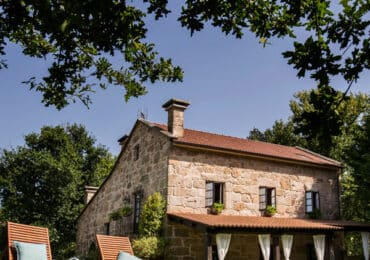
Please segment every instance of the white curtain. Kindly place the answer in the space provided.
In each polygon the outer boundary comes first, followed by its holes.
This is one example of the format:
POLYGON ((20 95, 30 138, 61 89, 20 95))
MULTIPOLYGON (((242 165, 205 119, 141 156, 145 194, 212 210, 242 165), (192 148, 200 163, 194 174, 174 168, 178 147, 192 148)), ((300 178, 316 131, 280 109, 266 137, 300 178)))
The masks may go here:
POLYGON ((369 260, 369 232, 361 232, 362 242, 364 256, 365 260, 369 260))
POLYGON ((262 234, 258 235, 259 244, 264 258, 264 260, 269 260, 270 256, 270 250, 271 238, 270 234, 262 234))
POLYGON ((314 235, 313 238, 315 249, 316 255, 318 260, 322 260, 324 259, 325 249, 325 235, 314 235))
POLYGON ((282 235, 281 238, 283 248, 283 252, 285 259, 285 260, 289 260, 290 258, 291 251, 293 240, 293 235, 282 235))
POLYGON ((216 242, 217 246, 218 256, 220 260, 224 260, 229 248, 231 238, 231 234, 225 234, 219 233, 221 234, 216 234, 216 242))

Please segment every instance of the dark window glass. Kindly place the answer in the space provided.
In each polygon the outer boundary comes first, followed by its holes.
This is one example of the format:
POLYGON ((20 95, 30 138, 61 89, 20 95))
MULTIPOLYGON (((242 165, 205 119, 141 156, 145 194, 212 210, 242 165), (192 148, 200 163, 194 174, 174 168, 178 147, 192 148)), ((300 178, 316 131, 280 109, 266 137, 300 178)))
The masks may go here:
POLYGON ((142 195, 141 193, 137 193, 135 194, 134 215, 134 233, 136 233, 137 235, 138 231, 139 224, 141 209, 141 205, 142 195))
POLYGON ((109 235, 110 233, 110 223, 108 222, 106 223, 104 223, 104 233, 105 235, 109 235))
POLYGON ((259 209, 261 210, 265 210, 267 206, 272 206, 276 208, 276 192, 275 188, 264 187, 260 187, 259 190, 259 209))
POLYGON ((306 213, 310 213, 318 209, 320 209, 320 199, 319 192, 309 191, 308 190, 305 194, 305 199, 306 213))
POLYGON ((206 185, 206 193, 205 197, 206 207, 210 207, 212 206, 214 202, 223 203, 224 203, 223 194, 224 185, 223 183, 207 182, 206 185))
POLYGON ((139 159, 140 152, 140 148, 139 145, 136 145, 134 149, 134 159, 137 160, 139 159))

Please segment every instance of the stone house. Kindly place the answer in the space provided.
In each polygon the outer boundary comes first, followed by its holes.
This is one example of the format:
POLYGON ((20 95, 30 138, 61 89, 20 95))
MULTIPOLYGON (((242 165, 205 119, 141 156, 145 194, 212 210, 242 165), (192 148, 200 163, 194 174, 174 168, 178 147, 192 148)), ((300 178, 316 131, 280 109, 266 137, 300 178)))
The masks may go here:
POLYGON ((183 100, 171 99, 162 106, 168 113, 168 125, 149 122, 143 119, 138 119, 129 135, 122 137, 119 141, 122 148, 111 173, 99 188, 88 187, 86 191, 86 205, 78 218, 77 227, 77 245, 79 254, 84 254, 95 241, 95 234, 106 234, 136 237, 141 206, 146 197, 158 191, 165 197, 167 205, 167 216, 164 222, 164 233, 169 241, 165 259, 218 259, 217 252, 221 260, 226 252, 226 259, 284 259, 284 256, 291 259, 315 259, 317 250, 326 259, 343 259, 343 235, 344 231, 370 231, 370 225, 340 221, 339 182, 342 166, 339 162, 299 147, 291 147, 203 132, 184 128, 184 112, 189 103, 183 100), (110 220, 109 214, 123 206, 128 204, 134 209, 132 215, 116 221, 110 220), (221 202, 225 207, 220 215, 210 214, 214 202, 221 202), (276 208, 275 216, 266 217, 266 208, 276 208), (320 214, 320 220, 312 220, 308 218, 320 214))

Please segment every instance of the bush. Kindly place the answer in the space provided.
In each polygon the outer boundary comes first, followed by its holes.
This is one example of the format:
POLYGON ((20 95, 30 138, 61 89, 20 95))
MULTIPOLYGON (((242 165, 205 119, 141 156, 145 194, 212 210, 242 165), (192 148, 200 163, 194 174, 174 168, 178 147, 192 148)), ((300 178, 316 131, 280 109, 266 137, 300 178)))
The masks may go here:
POLYGON ((144 203, 140 217, 139 228, 139 232, 140 236, 147 236, 149 237, 159 235, 162 225, 163 218, 165 213, 165 202, 162 196, 158 191, 149 196, 146 202, 144 203))
POLYGON ((162 259, 163 253, 164 255, 165 242, 164 238, 160 237, 156 237, 150 236, 152 237, 143 237, 139 239, 133 241, 133 245, 132 245, 135 255, 141 258, 146 259, 162 259))

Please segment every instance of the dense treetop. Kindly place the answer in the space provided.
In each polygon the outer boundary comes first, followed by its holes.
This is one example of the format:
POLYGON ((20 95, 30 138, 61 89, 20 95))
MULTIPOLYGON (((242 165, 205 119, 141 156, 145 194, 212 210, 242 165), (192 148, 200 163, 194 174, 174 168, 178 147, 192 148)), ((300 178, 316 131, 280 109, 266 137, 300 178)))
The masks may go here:
MULTIPOLYGON (((45 226, 49 228, 54 257, 66 257, 73 252, 75 242, 75 222, 84 204, 84 189, 85 185, 99 186, 109 172, 113 165, 114 159, 104 146, 95 145, 95 140, 82 125, 74 125, 50 127, 46 126, 42 128, 40 133, 32 133, 25 136, 25 144, 12 150, 2 150, 0 154, 0 196, 2 200, 2 207, 0 213, 0 223, 8 221, 45 226)), ((0 238, 0 252, 5 246, 0 238)))

